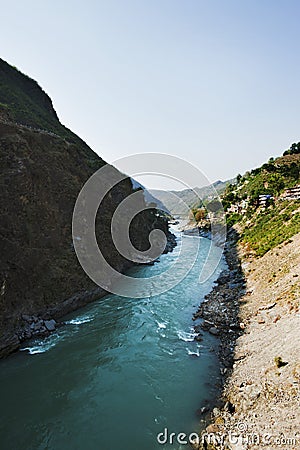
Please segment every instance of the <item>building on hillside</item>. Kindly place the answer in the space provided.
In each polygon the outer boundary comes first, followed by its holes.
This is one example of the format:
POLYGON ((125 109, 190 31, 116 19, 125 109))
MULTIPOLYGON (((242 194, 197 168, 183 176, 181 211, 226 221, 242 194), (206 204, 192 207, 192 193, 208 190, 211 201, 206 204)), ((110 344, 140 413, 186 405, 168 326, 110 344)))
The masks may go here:
POLYGON ((285 199, 289 200, 300 199, 300 185, 298 185, 292 188, 286 189, 282 195, 282 198, 285 199))
POLYGON ((272 199, 273 199, 273 196, 269 194, 262 194, 264 195, 259 195, 258 199, 258 203, 260 207, 267 207, 272 199))
POLYGON ((228 210, 229 213, 235 213, 244 214, 247 212, 248 202, 249 204, 248 200, 243 200, 237 204, 232 204, 228 210))
POLYGON ((232 213, 237 213, 239 212, 239 208, 237 204, 233 204, 229 207, 231 208, 228 208, 227 212, 232 213))
POLYGON ((247 211, 248 206, 249 204, 249 200, 247 199, 245 199, 241 201, 239 205, 240 205, 241 211, 241 213, 246 213, 247 211))

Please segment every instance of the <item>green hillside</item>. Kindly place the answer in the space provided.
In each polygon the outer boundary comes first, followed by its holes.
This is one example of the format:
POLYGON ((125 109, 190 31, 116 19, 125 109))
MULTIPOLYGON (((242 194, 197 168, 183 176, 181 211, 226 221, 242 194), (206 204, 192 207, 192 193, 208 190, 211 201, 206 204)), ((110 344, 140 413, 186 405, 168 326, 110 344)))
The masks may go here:
POLYGON ((300 183, 300 143, 294 144, 280 157, 271 159, 260 167, 237 177, 237 184, 227 186, 222 198, 224 208, 226 212, 228 227, 238 223, 241 241, 249 252, 261 256, 271 249, 287 240, 300 231, 300 199, 294 190, 292 195, 286 190, 297 187, 300 183))

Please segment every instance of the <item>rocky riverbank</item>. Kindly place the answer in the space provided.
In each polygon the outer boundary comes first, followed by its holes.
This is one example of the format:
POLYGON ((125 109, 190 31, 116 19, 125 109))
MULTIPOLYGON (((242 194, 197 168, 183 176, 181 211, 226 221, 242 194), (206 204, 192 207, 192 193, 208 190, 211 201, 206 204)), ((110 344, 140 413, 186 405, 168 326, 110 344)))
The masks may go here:
MULTIPOLYGON (((23 342, 32 338, 38 338, 46 337, 65 323, 60 319, 69 313, 79 309, 84 306, 93 301, 101 298, 109 293, 100 287, 95 287, 94 289, 86 290, 77 293, 54 306, 40 311, 35 314, 21 314, 16 325, 13 333, 2 334, 0 342, 0 358, 5 357, 18 350, 23 342)), ((167 243, 163 253, 165 254, 172 251, 177 244, 175 235, 169 233, 167 237, 167 243)), ((140 265, 138 264, 130 264, 133 265, 140 265)))
POLYGON ((197 236, 212 240, 215 246, 222 247, 225 245, 226 237, 226 228, 224 224, 220 223, 219 225, 215 226, 213 233, 209 228, 206 227, 204 228, 200 226, 194 226, 188 225, 185 227, 181 228, 180 232, 181 230, 185 236, 197 236))
MULTIPOLYGON (((211 334, 220 337, 220 343, 219 354, 221 365, 221 375, 225 375, 232 365, 232 356, 236 340, 241 333, 243 326, 238 317, 239 311, 239 299, 245 292, 245 281, 238 255, 235 251, 235 246, 236 236, 234 232, 230 232, 224 251, 228 269, 222 272, 216 281, 213 289, 205 298, 194 315, 193 320, 203 319, 200 326, 202 330, 207 331, 211 334)), ((196 327, 196 332, 199 328, 200 327, 196 327)))
POLYGON ((8 333, 2 336, 0 343, 0 357, 5 357, 18 350, 23 342, 32 338, 38 338, 47 337, 59 327, 65 323, 60 320, 63 316, 84 306, 94 300, 101 298, 108 293, 103 289, 98 287, 90 291, 86 291, 80 292, 65 300, 54 307, 47 310, 41 311, 35 314, 21 314, 21 315, 15 328, 14 333, 8 333))
POLYGON ((299 401, 300 363, 298 354, 300 337, 299 312, 300 234, 260 258, 246 257, 242 249, 237 244, 238 233, 231 229, 225 249, 225 253, 228 269, 221 274, 213 290, 208 294, 196 313, 193 319, 202 319, 202 324, 195 327, 196 331, 208 332, 220 338, 219 354, 220 360, 220 369, 223 385, 220 402, 221 408, 214 408, 209 414, 210 422, 202 434, 201 444, 194 444, 194 449, 227 449, 232 450, 289 448, 294 450, 300 446, 297 416, 299 401))

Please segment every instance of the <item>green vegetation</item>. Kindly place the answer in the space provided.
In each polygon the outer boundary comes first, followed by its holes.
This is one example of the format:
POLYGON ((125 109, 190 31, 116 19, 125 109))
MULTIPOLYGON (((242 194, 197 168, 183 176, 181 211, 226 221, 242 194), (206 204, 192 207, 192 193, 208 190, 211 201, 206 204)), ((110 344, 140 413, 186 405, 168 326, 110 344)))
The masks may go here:
POLYGON ((241 241, 246 244, 250 245, 251 249, 254 250, 257 256, 263 256, 268 251, 287 240, 300 231, 300 201, 285 201, 262 212, 256 214, 248 225, 245 225, 241 237, 241 241))
POLYGON ((247 199, 252 206, 258 206, 259 195, 270 195, 276 197, 278 196, 287 188, 293 187, 299 183, 300 165, 300 154, 293 154, 293 160, 287 155, 278 158, 274 160, 270 159, 268 163, 266 163, 259 168, 254 169, 243 176, 237 176, 237 185, 229 184, 226 189, 223 196, 223 206, 226 211, 232 204, 240 202, 247 199))
POLYGON ((238 223, 240 232, 240 238, 244 245, 249 247, 249 251, 254 251, 257 256, 261 256, 271 249, 287 240, 300 231, 300 200, 285 199, 283 195, 284 191, 300 184, 300 143, 291 145, 290 149, 284 152, 283 156, 276 158, 270 158, 268 162, 250 172, 246 172, 243 176, 239 174, 236 178, 236 184, 229 184, 224 193, 222 199, 224 209, 227 213, 227 226, 231 227, 238 223))
POLYGON ((235 213, 233 213, 227 217, 227 227, 229 228, 236 224, 237 223, 241 220, 243 216, 241 214, 235 213))
POLYGON ((291 149, 286 150, 283 155, 285 156, 288 155, 296 154, 300 154, 300 142, 296 143, 293 143, 290 148, 291 149))

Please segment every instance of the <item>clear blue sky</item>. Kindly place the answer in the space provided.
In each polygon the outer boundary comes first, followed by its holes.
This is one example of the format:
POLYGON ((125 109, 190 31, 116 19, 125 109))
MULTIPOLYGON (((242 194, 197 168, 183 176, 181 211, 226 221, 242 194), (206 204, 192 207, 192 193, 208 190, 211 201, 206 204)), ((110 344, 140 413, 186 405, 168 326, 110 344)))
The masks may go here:
POLYGON ((168 0, 46 1, 34 0, 7 2, 1 1, 0 37, 2 58, 37 80, 51 97, 61 121, 79 135, 108 162, 131 153, 148 152, 163 152, 183 157, 203 170, 211 180, 226 179, 259 165, 270 157, 278 155, 293 142, 300 140, 300 25, 300 2, 272 0, 236 1, 168 0))

